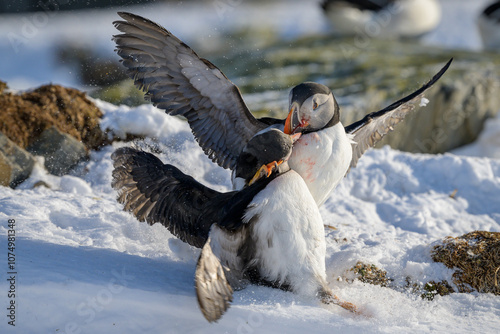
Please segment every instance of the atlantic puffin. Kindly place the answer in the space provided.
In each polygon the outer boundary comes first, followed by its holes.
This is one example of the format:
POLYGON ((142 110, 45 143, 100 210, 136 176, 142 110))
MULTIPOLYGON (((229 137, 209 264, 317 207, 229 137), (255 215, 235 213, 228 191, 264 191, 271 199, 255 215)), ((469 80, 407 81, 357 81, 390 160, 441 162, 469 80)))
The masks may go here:
POLYGON ((119 148, 112 155, 114 169, 112 185, 118 192, 118 201, 124 205, 124 209, 131 212, 140 220, 150 224, 159 223, 168 228, 171 233, 193 246, 202 248, 195 274, 195 285, 198 302, 204 316, 210 322, 217 321, 228 308, 232 299, 233 289, 243 288, 248 282, 278 288, 307 296, 315 296, 327 304, 335 304, 356 313, 355 306, 336 297, 328 286, 325 269, 326 246, 323 223, 319 210, 301 176, 290 168, 287 161, 291 154, 293 142, 298 134, 290 136, 275 128, 269 128, 252 137, 245 148, 245 155, 252 159, 253 170, 249 175, 249 185, 241 190, 221 193, 204 186, 172 165, 164 164, 152 154, 129 147, 119 148))
POLYGON ((484 48, 494 50, 500 50, 500 1, 496 1, 485 8, 482 12, 477 21, 477 23, 482 40, 484 48))
POLYGON ((438 0, 324 0, 321 4, 323 10, 330 22, 333 29, 334 33, 344 36, 349 35, 363 35, 372 38, 412 38, 419 37, 435 29, 439 23, 441 18, 441 8, 438 0))
POLYGON ((238 158, 246 145, 255 135, 268 128, 277 128, 288 133, 300 132, 304 134, 295 144, 288 165, 302 176, 316 203, 320 206, 332 191, 368 148, 373 146, 411 111, 423 99, 423 93, 437 81, 449 67, 451 60, 428 82, 415 92, 379 111, 368 114, 362 119, 346 127, 341 124, 338 104, 329 88, 321 84, 308 82, 300 84, 292 89, 289 96, 289 114, 286 120, 269 118, 256 119, 246 106, 238 88, 211 62, 198 56, 192 49, 167 30, 152 21, 130 13, 118 12, 125 21, 115 21, 114 25, 123 34, 115 35, 116 50, 134 83, 146 92, 146 98, 169 115, 180 115, 186 118, 197 141, 209 158, 224 168, 230 168, 233 172, 233 186, 235 190, 241 189, 247 185, 239 171, 245 168, 237 168, 238 158))

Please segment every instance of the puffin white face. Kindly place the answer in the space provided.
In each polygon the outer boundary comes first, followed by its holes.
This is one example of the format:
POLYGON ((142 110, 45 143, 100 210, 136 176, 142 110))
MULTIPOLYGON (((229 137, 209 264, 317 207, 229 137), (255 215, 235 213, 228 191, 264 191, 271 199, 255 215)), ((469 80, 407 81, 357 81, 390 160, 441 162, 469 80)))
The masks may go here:
POLYGON ((312 132, 320 130, 326 127, 335 125, 339 120, 339 108, 330 90, 326 86, 319 84, 310 82, 306 82, 294 87, 290 93, 289 99, 290 107, 290 111, 285 123, 284 132, 288 134, 299 132, 312 132))

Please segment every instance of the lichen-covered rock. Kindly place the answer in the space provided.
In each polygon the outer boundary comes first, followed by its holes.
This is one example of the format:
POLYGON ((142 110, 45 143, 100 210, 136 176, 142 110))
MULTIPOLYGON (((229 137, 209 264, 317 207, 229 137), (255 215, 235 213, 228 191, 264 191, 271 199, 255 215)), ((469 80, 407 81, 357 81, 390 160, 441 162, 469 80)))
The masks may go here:
POLYGON ((39 138, 31 145, 27 149, 32 155, 42 155, 45 159, 45 168, 52 174, 60 176, 65 174, 80 161, 88 156, 85 146, 70 135, 61 132, 53 126, 51 128, 44 130, 39 138))
POLYGON ((34 159, 28 152, 17 145, 8 138, 4 134, 0 132, 0 184, 6 186, 10 186, 14 188, 19 184, 29 177, 34 165, 34 159))

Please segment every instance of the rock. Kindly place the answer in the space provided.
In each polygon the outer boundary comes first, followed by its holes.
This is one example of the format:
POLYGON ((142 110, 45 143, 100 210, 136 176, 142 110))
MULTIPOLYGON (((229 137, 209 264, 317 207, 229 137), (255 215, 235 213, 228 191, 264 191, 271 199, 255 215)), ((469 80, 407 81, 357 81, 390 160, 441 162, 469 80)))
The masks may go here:
POLYGON ((34 165, 35 160, 28 152, 17 145, 8 138, 4 134, 0 132, 0 184, 10 186, 14 188, 19 184, 29 177, 34 165))
POLYGON ((11 181, 12 169, 12 167, 10 161, 9 162, 7 158, 0 150, 0 185, 3 186, 9 186, 11 181))
POLYGON ((397 130, 383 139, 376 147, 381 147, 387 144, 394 148, 411 152, 434 153, 443 153, 475 141, 482 130, 486 119, 493 117, 500 111, 500 81, 499 77, 487 72, 466 72, 461 80, 447 80, 425 95, 431 102, 426 106, 408 116, 404 122, 410 126, 399 126, 397 130))
POLYGON ((206 56, 239 86, 250 109, 258 116, 286 117, 289 91, 294 86, 305 81, 313 81, 323 83, 331 88, 340 105, 342 122, 347 125, 369 113, 383 108, 417 89, 428 80, 451 58, 455 59, 448 71, 425 96, 431 101, 425 108, 419 108, 386 136, 379 146, 387 144, 397 149, 414 152, 438 153, 447 151, 475 140, 482 129, 485 119, 495 115, 500 109, 500 54, 450 50, 420 44, 413 41, 394 41, 365 38, 336 38, 320 36, 313 36, 294 41, 278 42, 254 51, 242 46, 235 47, 233 53, 228 52, 218 57, 206 56))
POLYGON ((63 133, 54 127, 52 127, 42 132, 41 136, 31 145, 26 149, 34 155, 42 155, 45 159, 45 168, 52 174, 60 176, 65 174, 81 160, 87 157, 87 152, 85 146, 70 135, 63 133))

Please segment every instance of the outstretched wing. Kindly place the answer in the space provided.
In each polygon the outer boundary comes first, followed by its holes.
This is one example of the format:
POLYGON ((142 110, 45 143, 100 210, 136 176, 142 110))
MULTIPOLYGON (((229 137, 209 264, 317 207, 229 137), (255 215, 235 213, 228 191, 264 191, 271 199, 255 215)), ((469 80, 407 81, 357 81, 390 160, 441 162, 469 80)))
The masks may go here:
POLYGON ((420 103, 423 97, 424 92, 432 86, 448 69, 453 59, 452 57, 448 62, 433 78, 416 91, 385 108, 379 111, 368 114, 362 119, 344 128, 347 133, 353 135, 352 139, 356 143, 352 145, 353 155, 350 167, 355 167, 359 158, 363 155, 368 148, 372 147, 384 137, 388 132, 392 131, 394 126, 403 120, 405 116, 415 108, 415 104, 420 103))
POLYGON ((243 101, 239 90, 219 69, 206 59, 201 58, 188 46, 164 28, 149 20, 130 13, 118 12, 125 21, 115 21, 114 26, 123 33, 113 37, 117 46, 116 50, 134 83, 143 90, 154 105, 172 115, 181 115, 187 118, 193 133, 201 147, 211 160, 226 168, 233 168, 240 152, 253 135, 268 126, 254 118, 243 101))
POLYGON ((119 193, 118 201, 124 205, 124 210, 132 212, 139 221, 145 221, 149 224, 160 223, 168 228, 170 232, 182 240, 196 247, 202 248, 208 237, 213 218, 205 212, 206 205, 218 196, 224 195, 202 185, 191 177, 184 174, 174 166, 163 164, 155 155, 127 147, 116 149, 112 156, 114 168, 112 185, 119 193))
POLYGON ((152 154, 129 147, 124 147, 116 150, 112 155, 114 169, 112 173, 113 178, 112 187, 118 191, 118 201, 124 205, 124 210, 132 212, 139 221, 145 221, 151 225, 159 223, 166 227, 173 234, 183 241, 200 248, 206 243, 212 225, 216 224, 228 231, 237 231, 242 225, 244 212, 254 196, 276 177, 275 172, 271 177, 261 179, 241 191, 235 192, 220 193, 203 185, 190 176, 186 175, 172 165, 164 164, 152 154))

